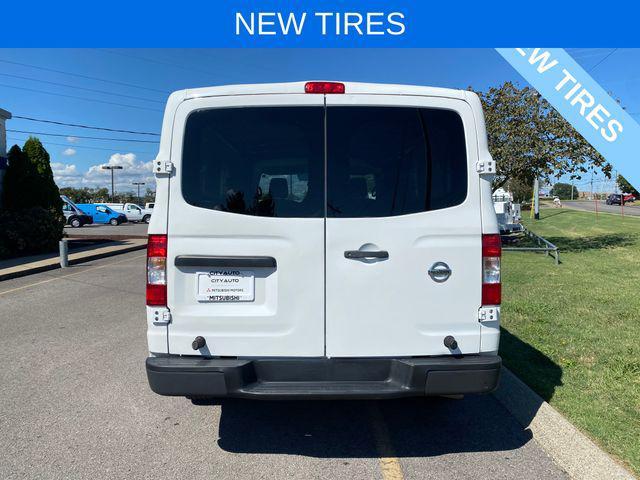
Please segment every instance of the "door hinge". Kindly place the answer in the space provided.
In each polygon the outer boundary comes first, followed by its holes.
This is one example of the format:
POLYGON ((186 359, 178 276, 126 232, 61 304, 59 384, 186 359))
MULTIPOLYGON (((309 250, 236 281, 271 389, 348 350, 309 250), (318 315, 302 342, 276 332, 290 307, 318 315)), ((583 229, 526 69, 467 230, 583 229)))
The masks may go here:
POLYGON ((480 307, 479 312, 478 318, 479 322, 486 322, 499 321, 500 317, 500 307, 496 306, 491 307, 480 307))
POLYGON ((173 171, 173 164, 171 161, 167 161, 156 159, 154 162, 154 175, 171 174, 173 171))
POLYGON ((167 325, 172 322, 171 321, 172 319, 171 314, 169 310, 158 310, 153 312, 153 323, 156 325, 167 325))
POLYGON ((496 162, 492 159, 484 159, 486 160, 481 160, 476 163, 476 169, 478 173, 483 174, 490 174, 492 175, 496 173, 496 162))

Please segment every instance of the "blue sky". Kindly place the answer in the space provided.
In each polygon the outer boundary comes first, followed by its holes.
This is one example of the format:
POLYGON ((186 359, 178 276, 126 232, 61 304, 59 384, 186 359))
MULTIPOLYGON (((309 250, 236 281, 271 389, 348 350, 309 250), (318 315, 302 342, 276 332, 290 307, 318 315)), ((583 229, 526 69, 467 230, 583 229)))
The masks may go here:
MULTIPOLYGON (((17 115, 62 122, 117 129, 159 133, 164 102, 171 90, 234 83, 253 83, 321 79, 414 84, 458 88, 471 87, 482 90, 509 80, 527 84, 493 49, 343 49, 338 50, 282 49, 257 50, 241 49, 0 49, 0 107, 17 115)), ((132 190, 131 181, 154 182, 148 171, 148 164, 155 156, 157 148, 156 137, 85 129, 14 118, 7 123, 7 129, 36 132, 50 153, 58 185, 107 186, 109 177, 98 166, 108 162, 125 165, 125 169, 117 173, 117 190, 132 190), (111 140, 83 139, 78 136, 105 137, 111 140), (41 133, 57 134, 62 136, 46 136, 41 133)), ((569 53, 607 90, 617 97, 633 116, 640 121, 640 49, 604 49, 568 49, 569 53)), ((8 132, 8 145, 22 144, 29 133, 8 132)), ((596 189, 609 187, 597 180, 596 189)))

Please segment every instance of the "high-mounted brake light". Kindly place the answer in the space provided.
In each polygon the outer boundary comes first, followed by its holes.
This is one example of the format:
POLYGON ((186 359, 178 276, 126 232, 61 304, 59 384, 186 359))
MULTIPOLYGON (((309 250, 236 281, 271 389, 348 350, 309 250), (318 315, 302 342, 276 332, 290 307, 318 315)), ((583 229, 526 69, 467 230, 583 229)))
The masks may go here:
POLYGON ((161 234, 150 234, 148 237, 147 252, 147 271, 146 294, 146 304, 149 306, 166 306, 167 302, 166 265, 167 249, 167 235, 161 234))
POLYGON ((501 276, 500 272, 501 266, 501 238, 499 234, 487 234, 482 236, 482 306, 495 305, 500 305, 501 301, 501 276))
POLYGON ((333 82, 307 82, 305 85, 305 93, 320 94, 345 94, 345 86, 343 83, 333 82))

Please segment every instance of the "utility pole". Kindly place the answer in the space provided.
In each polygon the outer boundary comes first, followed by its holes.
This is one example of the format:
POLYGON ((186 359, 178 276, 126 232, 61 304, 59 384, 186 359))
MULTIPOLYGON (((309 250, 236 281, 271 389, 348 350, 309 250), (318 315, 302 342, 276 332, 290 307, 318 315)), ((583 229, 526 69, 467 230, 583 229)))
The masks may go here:
POLYGON ((620 202, 621 214, 624 218, 624 190, 620 187, 619 174, 617 170, 614 170, 615 174, 616 183, 615 187, 616 193, 620 194, 620 202))
POLYGON ((137 186, 137 190, 138 204, 141 204, 140 190, 140 186, 144 186, 145 184, 145 182, 132 182, 133 185, 137 186))
POLYGON ((4 178, 5 171, 8 165, 7 163, 6 138, 5 121, 11 118, 11 113, 7 111, 0 108, 0 208, 1 206, 2 192, 3 188, 4 178))
POLYGON ((111 172, 111 199, 113 202, 115 198, 114 195, 114 170, 119 170, 124 168, 122 166, 114 165, 102 165, 101 168, 106 170, 110 170, 111 172))
POLYGON ((539 180, 537 174, 534 181, 534 188, 533 186, 534 194, 534 218, 535 220, 539 220, 539 180))

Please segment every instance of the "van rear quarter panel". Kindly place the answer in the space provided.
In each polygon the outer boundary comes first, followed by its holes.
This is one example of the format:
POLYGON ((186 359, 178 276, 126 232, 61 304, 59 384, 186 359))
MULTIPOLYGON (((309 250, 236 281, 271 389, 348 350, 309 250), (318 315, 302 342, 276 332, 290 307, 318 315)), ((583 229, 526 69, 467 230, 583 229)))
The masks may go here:
MULTIPOLYGON (((492 199, 492 186, 491 184, 492 176, 483 175, 479 176, 480 190, 480 202, 482 226, 482 234, 495 234, 499 233, 499 229, 496 215, 492 199)), ((484 161, 492 159, 488 146, 488 140, 484 116, 481 103, 478 95, 472 92, 465 92, 465 97, 472 109, 474 115, 477 134, 479 160, 484 161)), ((488 322, 482 322, 480 329, 481 333, 480 335, 481 341, 480 352, 488 354, 498 354, 500 331, 500 324, 499 320, 488 322)), ((498 306, 498 313, 500 309, 498 306)))

